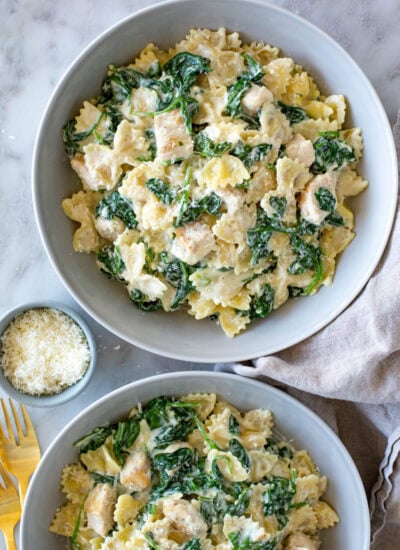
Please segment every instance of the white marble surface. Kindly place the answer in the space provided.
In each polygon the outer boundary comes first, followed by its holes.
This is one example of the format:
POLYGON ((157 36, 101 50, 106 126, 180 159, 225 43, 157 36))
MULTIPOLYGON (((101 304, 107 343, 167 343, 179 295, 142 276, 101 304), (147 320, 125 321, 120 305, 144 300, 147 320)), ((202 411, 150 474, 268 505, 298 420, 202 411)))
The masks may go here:
MULTIPOLYGON (((30 168, 33 143, 39 120, 49 96, 61 75, 84 46, 105 29, 118 20, 140 8, 155 3, 150 0, 70 0, 66 2, 55 2, 51 0, 0 0, 1 15, 0 24, 1 43, 0 50, 0 150, 1 169, 0 190, 0 315, 10 308, 25 301, 45 299, 55 299, 74 306, 79 310, 53 271, 42 246, 36 227, 32 209, 30 183, 30 168)), ((274 3, 301 15, 323 29, 340 43, 351 54, 368 76, 381 98, 392 125, 400 106, 400 70, 399 51, 400 5, 398 0, 360 0, 354 3, 347 0, 276 0, 274 3)), ((31 415, 36 426, 43 452, 59 431, 79 410, 99 397, 128 382, 157 373, 187 368, 211 368, 204 365, 195 366, 157 357, 126 344, 89 319, 98 343, 99 359, 95 375, 88 389, 76 399, 54 410, 31 409, 31 415)), ((0 536, 0 550, 5 548, 0 536)))

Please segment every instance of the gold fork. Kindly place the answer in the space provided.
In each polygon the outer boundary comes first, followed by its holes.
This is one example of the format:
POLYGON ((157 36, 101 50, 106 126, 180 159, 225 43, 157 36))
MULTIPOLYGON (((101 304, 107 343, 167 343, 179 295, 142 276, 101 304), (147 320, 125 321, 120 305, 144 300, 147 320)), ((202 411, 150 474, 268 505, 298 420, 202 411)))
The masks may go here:
POLYGON ((21 505, 23 505, 25 499, 30 477, 34 471, 40 460, 40 450, 34 428, 23 403, 20 406, 26 429, 26 434, 24 434, 20 420, 13 402, 9 399, 10 408, 14 421, 18 438, 16 436, 13 430, 10 418, 4 400, 0 398, 7 429, 8 437, 6 437, 0 422, 0 457, 8 471, 18 479, 21 505))
POLYGON ((14 529, 21 516, 21 506, 18 493, 10 477, 3 466, 0 461, 0 477, 3 479, 4 488, 0 481, 0 529, 3 531, 6 543, 7 550, 16 550, 16 547, 14 535, 14 529))

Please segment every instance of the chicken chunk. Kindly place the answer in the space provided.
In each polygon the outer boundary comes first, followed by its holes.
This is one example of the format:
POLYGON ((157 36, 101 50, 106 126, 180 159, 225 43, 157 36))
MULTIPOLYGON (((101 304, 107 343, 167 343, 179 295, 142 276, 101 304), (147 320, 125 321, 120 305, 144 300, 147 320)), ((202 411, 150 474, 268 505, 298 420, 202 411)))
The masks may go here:
POLYGON ((105 536, 111 529, 113 525, 113 513, 117 498, 117 489, 108 483, 99 483, 90 491, 84 506, 84 510, 87 516, 88 527, 92 529, 101 536, 105 536))
POLYGON ((129 455, 120 473, 120 483, 131 492, 142 491, 149 487, 151 483, 151 467, 147 456, 144 451, 138 451, 130 455, 129 455))
POLYGON ((206 224, 198 222, 193 222, 177 229, 176 233, 176 237, 173 242, 171 250, 173 255, 190 265, 196 264, 215 248, 215 242, 213 233, 206 224))
POLYGON ((179 528, 180 528, 186 533, 194 538, 204 538, 207 534, 208 527, 201 514, 190 502, 182 499, 171 500, 173 499, 164 501, 163 508, 163 512, 166 517, 179 528))
POLYGON ((193 141, 186 127, 185 122, 180 110, 176 109, 171 111, 154 117, 154 129, 157 151, 157 159, 164 162, 169 161, 173 162, 179 159, 185 158, 189 156, 193 153, 193 141))
POLYGON ((319 546, 320 546, 319 542, 300 532, 296 532, 291 534, 289 538, 285 547, 288 550, 318 550, 319 546))
POLYGON ((307 167, 311 166, 315 160, 315 153, 313 145, 311 141, 306 139, 300 134, 296 134, 286 145, 286 156, 294 160, 298 160, 307 167))
POLYGON ((312 179, 301 196, 300 201, 301 214, 304 219, 316 225, 320 225, 324 220, 328 216, 329 212, 322 209, 321 210, 316 194, 321 187, 329 191, 336 200, 336 192, 335 192, 337 176, 335 172, 328 172, 324 174, 319 175, 312 179))
POLYGON ((242 100, 242 105, 245 110, 251 115, 255 115, 265 102, 273 100, 273 96, 270 90, 264 86, 253 84, 244 96, 242 100))

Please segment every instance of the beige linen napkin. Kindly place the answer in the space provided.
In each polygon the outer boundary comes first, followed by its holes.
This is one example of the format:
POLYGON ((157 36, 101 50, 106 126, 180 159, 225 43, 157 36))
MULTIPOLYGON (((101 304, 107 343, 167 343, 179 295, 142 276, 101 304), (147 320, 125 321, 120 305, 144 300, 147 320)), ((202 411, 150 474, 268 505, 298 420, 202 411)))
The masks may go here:
MULTIPOLYGON (((283 389, 307 405, 323 418, 336 432, 347 447, 358 467, 367 491, 371 494, 372 550, 391 550, 400 549, 400 213, 399 204, 391 238, 381 261, 365 288, 352 304, 335 320, 311 338, 273 356, 263 357, 253 361, 253 366, 234 364, 216 366, 218 370, 232 371, 240 375, 260 379, 283 389)), ((394 130, 398 154, 400 159, 400 113, 394 130)))

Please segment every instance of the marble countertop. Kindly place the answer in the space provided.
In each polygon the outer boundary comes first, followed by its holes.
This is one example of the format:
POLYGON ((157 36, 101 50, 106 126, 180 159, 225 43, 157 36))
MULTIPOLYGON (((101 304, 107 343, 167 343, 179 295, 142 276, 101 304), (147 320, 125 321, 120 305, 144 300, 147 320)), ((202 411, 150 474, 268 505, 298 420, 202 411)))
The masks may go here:
MULTIPOLYGON (((54 299, 81 309, 74 302, 54 272, 42 246, 33 215, 30 184, 30 169, 33 144, 38 124, 46 103, 58 80, 72 61, 89 42, 113 23, 139 9, 156 2, 149 0, 115 0, 111 2, 88 0, 71 0, 67 3, 48 0, 3 0, 0 27, 2 42, 0 48, 0 154, 2 173, 0 184, 0 242, 1 258, 0 281, 0 315, 17 304, 33 300, 54 299)), ((274 4, 288 9, 306 18, 324 30, 342 45, 362 68, 377 90, 392 125, 400 107, 400 74, 399 45, 400 12, 398 0, 350 2, 346 0, 274 0, 274 4)), ((99 358, 95 374, 88 388, 71 402, 57 408, 57 414, 47 409, 30 409, 43 451, 57 434, 76 413, 99 397, 128 382, 159 373, 174 370, 210 368, 210 365, 194 365, 158 357, 129 345, 108 332, 81 312, 92 328, 98 344, 99 358)), ((5 548, 0 535, 0 550, 5 548)))

